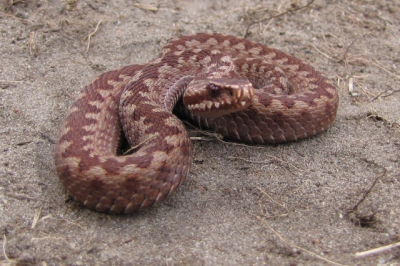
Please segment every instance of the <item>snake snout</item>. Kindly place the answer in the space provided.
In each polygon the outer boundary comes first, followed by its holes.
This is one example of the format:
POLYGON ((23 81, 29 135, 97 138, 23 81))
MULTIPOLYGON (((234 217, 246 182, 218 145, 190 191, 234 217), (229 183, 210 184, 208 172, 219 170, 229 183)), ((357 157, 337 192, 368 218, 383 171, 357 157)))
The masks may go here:
POLYGON ((252 102, 254 91, 253 85, 246 79, 213 79, 211 80, 197 80, 192 82, 188 87, 183 97, 185 107, 193 113, 208 117, 214 117, 221 116, 226 114, 240 111, 248 107, 252 102))

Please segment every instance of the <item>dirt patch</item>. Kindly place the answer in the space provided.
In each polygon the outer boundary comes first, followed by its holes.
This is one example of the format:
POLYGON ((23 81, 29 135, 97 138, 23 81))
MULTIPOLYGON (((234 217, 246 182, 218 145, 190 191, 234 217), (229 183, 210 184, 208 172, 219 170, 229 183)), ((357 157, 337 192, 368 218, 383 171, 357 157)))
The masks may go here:
POLYGON ((19 265, 237 265, 295 265, 336 263, 354 265, 400 265, 400 249, 392 249, 383 254, 364 258, 355 258, 354 253, 400 242, 400 89, 399 50, 400 6, 394 1, 348 1, 316 0, 307 7, 270 19, 266 18, 306 5, 308 1, 140 1, 90 1, 2 0, 0 6, 0 49, 1 55, 0 92, 0 237, 3 248, 0 264, 19 265), (253 21, 261 21, 250 28, 248 38, 282 50, 299 58, 321 70, 337 85, 341 98, 337 119, 330 130, 316 137, 299 142, 275 146, 251 147, 216 140, 194 141, 195 154, 193 167, 185 183, 163 204, 131 216, 116 216, 94 213, 69 200, 56 175, 53 162, 53 148, 59 127, 69 107, 82 87, 104 71, 130 64, 148 62, 172 36, 202 32, 216 32, 244 37, 247 26, 253 21))

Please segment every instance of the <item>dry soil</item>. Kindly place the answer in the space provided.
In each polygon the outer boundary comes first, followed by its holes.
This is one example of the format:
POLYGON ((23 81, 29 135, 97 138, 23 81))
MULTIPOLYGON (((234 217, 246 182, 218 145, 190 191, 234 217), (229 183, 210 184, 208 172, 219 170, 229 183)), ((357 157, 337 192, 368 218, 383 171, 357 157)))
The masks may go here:
POLYGON ((400 250, 396 248, 375 256, 356 258, 355 253, 400 242, 400 47, 400 5, 398 1, 384 0, 315 0, 306 7, 307 1, 211 0, 194 1, 174 0, 133 1, 113 0, 1 0, 0 5, 0 237, 1 246, 0 264, 9 265, 312 265, 400 265, 400 250), (194 163, 186 182, 165 203, 133 215, 117 216, 102 214, 87 210, 69 199, 56 174, 53 159, 54 144, 60 124, 81 88, 101 73, 124 65, 148 62, 172 37, 200 32, 217 32, 242 37, 252 21, 247 38, 282 50, 301 59, 322 71, 336 84, 340 94, 340 104, 336 121, 328 131, 311 139, 282 145, 246 146, 209 136, 194 141, 194 163))

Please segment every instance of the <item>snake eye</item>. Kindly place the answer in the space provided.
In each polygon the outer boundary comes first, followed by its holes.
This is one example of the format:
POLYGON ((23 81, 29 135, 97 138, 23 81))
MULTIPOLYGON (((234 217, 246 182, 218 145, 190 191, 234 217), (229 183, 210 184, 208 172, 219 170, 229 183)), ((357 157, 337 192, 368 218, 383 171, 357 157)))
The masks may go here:
POLYGON ((209 87, 210 95, 212 98, 216 98, 220 96, 221 96, 221 91, 219 87, 213 84, 210 84, 209 87))

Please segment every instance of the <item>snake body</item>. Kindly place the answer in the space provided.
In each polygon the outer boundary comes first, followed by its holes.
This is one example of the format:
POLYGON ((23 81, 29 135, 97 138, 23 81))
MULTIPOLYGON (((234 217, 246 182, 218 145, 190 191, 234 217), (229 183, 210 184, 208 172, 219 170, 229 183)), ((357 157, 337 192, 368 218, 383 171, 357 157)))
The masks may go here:
POLYGON ((102 74, 84 89, 72 106, 61 128, 55 151, 55 163, 58 175, 70 196, 88 208, 101 212, 114 213, 130 213, 160 202, 177 189, 188 174, 192 160, 192 144, 181 120, 176 117, 175 112, 203 128, 216 131, 231 139, 248 143, 278 143, 306 138, 326 130, 334 121, 338 105, 338 93, 334 86, 318 71, 297 59, 280 51, 251 41, 230 36, 200 33, 192 36, 184 36, 170 41, 162 50, 160 55, 146 64, 128 66, 102 74), (121 140, 127 140, 130 148, 125 153, 121 152, 121 140))

